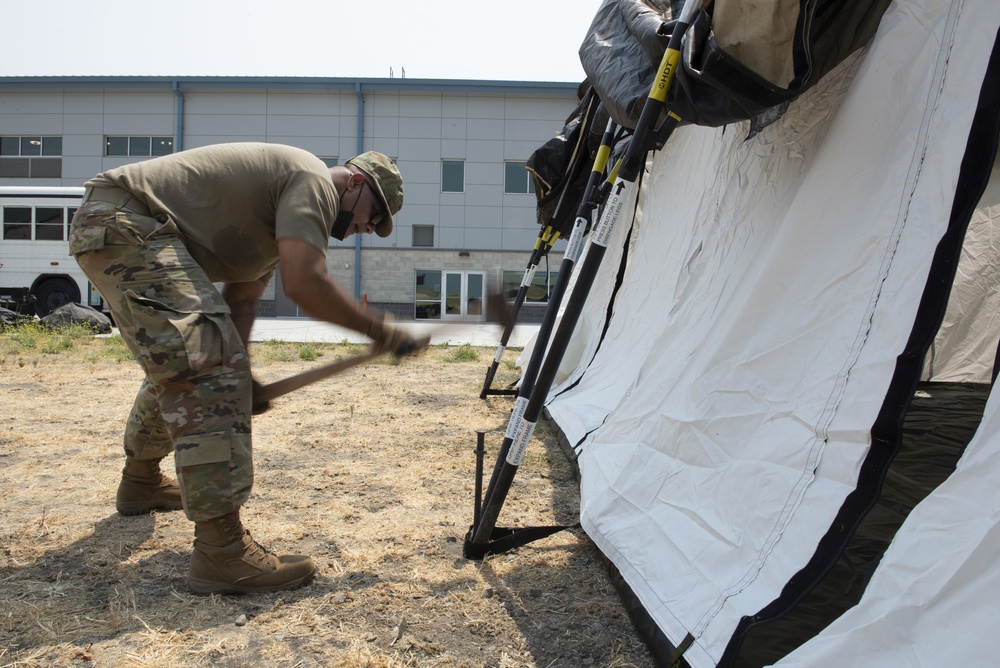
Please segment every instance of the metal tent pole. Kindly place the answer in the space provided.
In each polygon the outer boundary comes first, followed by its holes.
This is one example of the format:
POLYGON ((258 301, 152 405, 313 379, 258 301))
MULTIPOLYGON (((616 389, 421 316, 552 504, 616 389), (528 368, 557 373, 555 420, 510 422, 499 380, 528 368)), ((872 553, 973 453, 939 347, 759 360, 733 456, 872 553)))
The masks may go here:
MULTIPOLYGON (((610 237, 625 202, 630 196, 650 146, 655 124, 666 107, 666 99, 680 61, 682 39, 703 0, 686 0, 672 33, 657 74, 636 126, 634 134, 619 169, 606 206, 598 224, 591 234, 591 247, 578 273, 576 286, 569 300, 551 347, 526 404, 515 405, 500 456, 503 460, 491 481, 477 527, 470 531, 471 541, 467 539, 467 552, 491 553, 488 546, 496 527, 496 522, 540 415, 542 408, 604 257, 610 237)), ((680 119, 670 112, 657 134, 662 137, 668 137, 680 119)))
MULTIPOLYGON (((542 365, 563 297, 568 286, 593 212, 602 201, 597 186, 604 174, 613 143, 616 125, 609 120, 604 134, 575 220, 574 225, 559 271, 559 275, 539 330, 531 356, 522 378, 512 416, 522 415, 535 385, 535 380, 542 365)), ((517 421, 512 417, 485 496, 487 503, 491 496, 499 473, 513 437, 513 430, 517 421)), ((608 182, 613 182, 613 176, 609 176, 608 182)))
POLYGON ((480 395, 480 399, 485 399, 487 395, 504 395, 517 394, 517 390, 492 390, 491 386, 500 362, 508 344, 515 325, 517 316, 526 298, 527 292, 533 281, 536 270, 541 260, 553 246, 559 235, 558 231, 553 232, 550 224, 544 228, 537 239, 513 304, 511 308, 513 319, 509 326, 503 330, 493 361, 488 369, 480 395))
MULTIPOLYGON (((533 282, 536 271, 541 261, 549 252, 559 238, 561 233, 554 225, 558 219, 566 200, 566 195, 581 166, 587 145, 588 127, 582 127, 577 149, 574 153, 570 166, 566 173, 568 177, 547 225, 540 232, 529 260, 511 310, 513 316, 509 325, 503 331, 493 360, 487 371, 480 398, 485 399, 487 395, 518 395, 518 390, 492 390, 491 387, 516 322, 517 317, 526 299, 527 293, 533 282)), ((588 198, 589 189, 583 195, 584 201, 588 198)), ((593 112, 589 111, 586 116, 591 116, 593 112)), ((549 302, 551 307, 552 296, 550 295, 549 302)))

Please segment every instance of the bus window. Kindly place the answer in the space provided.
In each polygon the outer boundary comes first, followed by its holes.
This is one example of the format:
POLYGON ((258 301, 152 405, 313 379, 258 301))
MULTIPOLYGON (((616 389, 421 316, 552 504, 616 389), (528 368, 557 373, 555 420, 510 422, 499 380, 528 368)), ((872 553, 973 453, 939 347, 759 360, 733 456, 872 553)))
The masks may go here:
POLYGON ((61 207, 35 207, 35 240, 61 241, 65 239, 65 221, 64 219, 65 209, 61 207))
POLYGON ((3 240, 31 240, 31 207, 26 207, 9 206, 3 208, 3 240))
POLYGON ((33 311, 42 318, 54 309, 70 301, 79 302, 83 300, 100 308, 100 296, 92 290, 86 277, 68 252, 68 223, 76 210, 84 193, 84 188, 77 186, 0 186, 0 298, 5 297, 9 303, 22 313, 33 311))

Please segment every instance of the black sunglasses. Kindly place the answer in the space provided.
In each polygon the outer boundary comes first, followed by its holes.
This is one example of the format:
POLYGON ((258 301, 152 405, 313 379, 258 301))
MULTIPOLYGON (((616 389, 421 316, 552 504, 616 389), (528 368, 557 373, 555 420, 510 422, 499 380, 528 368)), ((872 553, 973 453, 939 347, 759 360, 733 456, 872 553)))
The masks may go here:
POLYGON ((377 227, 382 221, 386 213, 386 211, 378 192, 369 182, 367 178, 363 182, 371 190, 375 204, 372 211, 370 222, 377 227))

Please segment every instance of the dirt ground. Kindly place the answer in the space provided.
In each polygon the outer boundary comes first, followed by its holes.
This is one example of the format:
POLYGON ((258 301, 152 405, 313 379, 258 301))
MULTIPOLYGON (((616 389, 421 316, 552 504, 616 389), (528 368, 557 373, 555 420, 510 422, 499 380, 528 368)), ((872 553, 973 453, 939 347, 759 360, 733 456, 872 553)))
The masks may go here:
MULTIPOLYGON (((200 597, 187 593, 186 578, 193 528, 180 511, 129 518, 116 514, 113 501, 122 462, 121 432, 142 374, 118 339, 7 330, 0 339, 0 666, 351 666, 645 667, 654 665, 610 583, 596 549, 581 531, 564 531, 511 552, 474 561, 462 558, 463 539, 473 519, 476 430, 486 430, 486 480, 502 441, 514 399, 500 396, 478 399, 493 349, 436 346, 415 359, 376 361, 283 397, 254 422, 256 482, 243 519, 255 538, 276 552, 310 554, 320 566, 314 583, 289 593, 200 597)), ((579 498, 574 472, 544 421, 539 424, 497 524, 508 527, 577 522, 579 498)), ((256 375, 266 383, 361 350, 358 346, 268 342, 252 346, 256 375)), ((516 351, 507 351, 493 388, 500 388, 517 379, 516 351)))

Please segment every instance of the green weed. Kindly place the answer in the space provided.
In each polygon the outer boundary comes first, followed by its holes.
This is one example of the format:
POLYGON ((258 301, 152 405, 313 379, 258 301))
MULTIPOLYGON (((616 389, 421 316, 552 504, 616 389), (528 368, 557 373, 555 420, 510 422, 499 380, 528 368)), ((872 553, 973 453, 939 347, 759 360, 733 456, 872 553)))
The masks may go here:
POLYGON ((299 359, 306 361, 314 361, 324 353, 320 351, 312 344, 307 343, 300 348, 298 355, 299 359))
POLYGON ((38 358, 25 360, 35 355, 56 355, 69 351, 82 348, 87 359, 114 359, 120 361, 132 360, 132 355, 118 333, 110 336, 95 336, 93 328, 87 325, 79 324, 66 325, 55 328, 46 327, 36 321, 23 323, 0 332, 0 361, 12 361, 23 367, 27 362, 37 366, 38 358))
POLYGON ((460 362, 464 363, 471 362, 475 362, 479 360, 479 353, 469 344, 463 344, 454 350, 454 352, 448 357, 444 359, 449 362, 460 362))
POLYGON ((70 337, 55 335, 57 336, 45 337, 38 349, 44 354, 57 354, 64 351, 70 350, 74 348, 74 340, 70 337))

